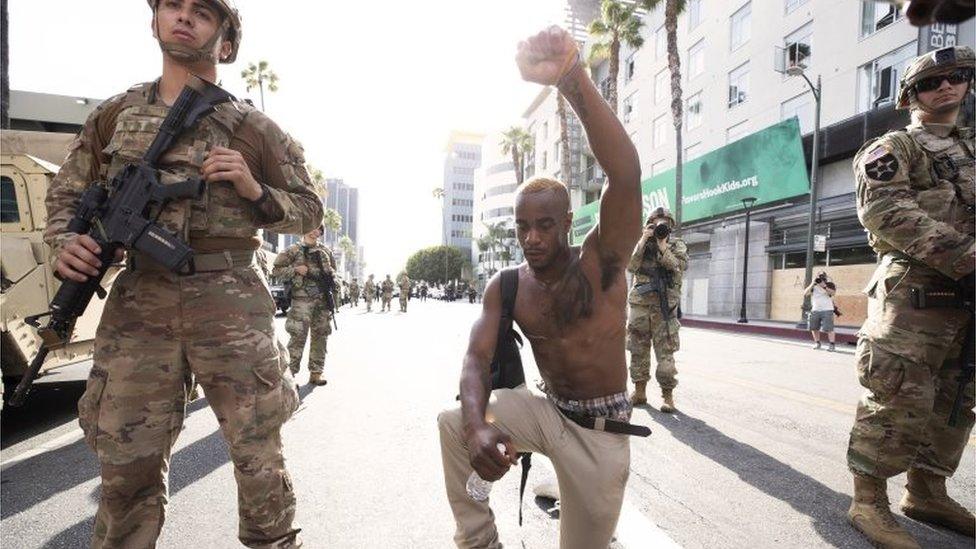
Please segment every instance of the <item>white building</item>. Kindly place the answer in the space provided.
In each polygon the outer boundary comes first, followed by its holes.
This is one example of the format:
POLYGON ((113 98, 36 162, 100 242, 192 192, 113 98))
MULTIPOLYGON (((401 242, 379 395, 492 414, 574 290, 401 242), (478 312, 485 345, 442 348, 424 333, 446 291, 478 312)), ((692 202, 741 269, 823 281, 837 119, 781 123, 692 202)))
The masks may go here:
POLYGON ((452 131, 447 144, 442 187, 443 191, 442 204, 442 244, 460 248, 465 254, 470 253, 472 245, 472 230, 474 222, 473 210, 474 204, 474 172, 481 164, 481 143, 484 137, 480 134, 456 131, 452 131))
MULTIPOLYGON (((684 110, 683 161, 688 161, 796 115, 799 120, 808 167, 810 163, 815 102, 804 78, 776 72, 790 52, 806 66, 804 72, 813 83, 822 78, 821 140, 816 233, 828 236, 826 252, 816 253, 816 267, 839 277, 839 307, 848 311, 840 322, 857 326, 863 318, 865 298, 859 293, 876 261, 855 212, 852 157, 865 140, 907 124, 907 113, 892 109, 899 78, 912 57, 945 45, 974 43, 974 20, 959 26, 912 27, 888 2, 836 0, 689 0, 677 24, 684 110)), ((637 51, 622 47, 618 88, 618 114, 637 147, 645 180, 673 168, 676 157, 663 6, 645 15, 644 46, 637 51)), ((809 194, 753 213, 746 301, 749 317, 798 321, 806 249, 809 194)), ((684 233, 693 260, 685 277, 683 308, 686 313, 730 317, 738 314, 742 284, 743 214, 733 211, 723 216, 686 223, 684 233)), ((576 17, 586 22, 599 15, 597 0, 574 0, 570 3, 576 17)), ((606 89, 607 61, 593 67, 594 80, 606 89)))
POLYGON ((515 238, 514 203, 517 180, 511 156, 503 154, 501 148, 502 135, 494 132, 485 138, 482 149, 482 165, 474 174, 474 213, 472 252, 475 278, 482 283, 487 282, 491 275, 506 266, 521 263, 523 256, 515 238), (500 224, 508 231, 505 244, 507 255, 499 247, 494 250, 482 250, 478 241, 488 233, 488 226, 500 224))

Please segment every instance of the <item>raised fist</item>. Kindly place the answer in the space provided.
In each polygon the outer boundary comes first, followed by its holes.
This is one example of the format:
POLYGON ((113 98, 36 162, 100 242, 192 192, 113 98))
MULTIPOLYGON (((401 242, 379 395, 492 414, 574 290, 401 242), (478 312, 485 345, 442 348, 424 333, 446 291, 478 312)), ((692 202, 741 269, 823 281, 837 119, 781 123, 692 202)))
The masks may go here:
POLYGON ((521 75, 524 80, 545 85, 555 85, 566 72, 571 69, 578 54, 578 47, 575 41, 567 31, 557 26, 552 26, 540 32, 519 43, 516 61, 521 75))

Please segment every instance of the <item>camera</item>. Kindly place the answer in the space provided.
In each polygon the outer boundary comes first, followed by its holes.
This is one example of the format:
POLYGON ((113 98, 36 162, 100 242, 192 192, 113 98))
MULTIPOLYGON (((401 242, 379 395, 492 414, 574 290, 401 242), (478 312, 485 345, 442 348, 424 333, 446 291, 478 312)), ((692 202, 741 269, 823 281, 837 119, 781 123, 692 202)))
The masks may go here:
POLYGON ((819 284, 830 281, 830 279, 827 275, 826 272, 821 272, 816 276, 815 281, 814 279, 815 284, 819 284))
POLYGON ((660 223, 654 227, 653 231, 654 237, 658 239, 662 239, 667 237, 671 234, 671 229, 668 225, 664 223, 660 223))

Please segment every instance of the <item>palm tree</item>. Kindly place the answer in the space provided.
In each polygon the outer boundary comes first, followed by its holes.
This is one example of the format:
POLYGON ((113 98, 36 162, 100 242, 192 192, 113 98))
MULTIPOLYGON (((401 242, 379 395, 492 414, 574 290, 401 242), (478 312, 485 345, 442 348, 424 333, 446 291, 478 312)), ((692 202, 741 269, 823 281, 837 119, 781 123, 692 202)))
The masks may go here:
POLYGON ((503 253, 498 256, 504 261, 508 261, 504 257, 511 257, 508 251, 507 240, 509 232, 503 221, 493 223, 484 223, 487 230, 485 237, 493 257, 496 250, 501 248, 503 253))
POLYGON ((323 217, 323 223, 326 229, 336 234, 342 225, 342 217, 339 212, 331 208, 326 208, 323 217))
POLYGON ((256 66, 253 62, 248 64, 248 68, 241 72, 241 77, 246 81, 246 90, 249 91, 256 86, 260 91, 261 110, 264 111, 265 107, 264 102, 264 88, 266 83, 270 92, 274 92, 278 90, 278 76, 270 69, 267 61, 261 60, 256 66))
POLYGON ((564 182, 571 190, 574 188, 573 179, 571 172, 571 157, 569 135, 569 129, 570 117, 563 95, 557 92, 557 114, 560 121, 560 138, 559 142, 560 150, 560 170, 561 178, 564 182))
POLYGON ((674 210, 675 222, 675 230, 680 229, 682 218, 683 178, 682 162, 683 160, 682 139, 683 112, 681 78, 680 73, 681 66, 677 41, 677 19, 684 11, 686 7, 686 0, 642 0, 643 7, 648 10, 652 10, 662 2, 665 2, 665 26, 668 57, 668 66, 671 77, 671 107, 675 132, 676 157, 675 170, 675 205, 674 210))
POLYGON ((613 111, 617 113, 617 84, 619 71, 621 43, 633 49, 642 47, 644 40, 640 33, 643 21, 640 15, 636 13, 639 6, 635 4, 625 4, 618 0, 603 0, 601 6, 601 17, 591 22, 589 26, 589 34, 597 40, 591 49, 590 60, 609 57, 609 67, 607 93, 607 100, 613 111))
POLYGON ((354 272, 352 265, 355 261, 356 257, 356 246, 348 235, 343 235, 338 242, 338 246, 343 254, 345 266, 347 272, 354 272))
MULTIPOLYGON (((491 251, 491 242, 487 235, 483 235, 477 239, 476 243, 480 252, 483 254, 491 251)), ((489 253, 488 258, 489 265, 488 272, 489 275, 493 275, 495 271, 494 268, 494 258, 493 254, 489 253)))
POLYGON ((531 135, 524 129, 518 126, 513 126, 503 133, 503 138, 500 143, 503 154, 511 154, 516 176, 516 183, 520 184, 524 182, 525 163, 524 165, 526 155, 533 150, 533 140, 531 135))

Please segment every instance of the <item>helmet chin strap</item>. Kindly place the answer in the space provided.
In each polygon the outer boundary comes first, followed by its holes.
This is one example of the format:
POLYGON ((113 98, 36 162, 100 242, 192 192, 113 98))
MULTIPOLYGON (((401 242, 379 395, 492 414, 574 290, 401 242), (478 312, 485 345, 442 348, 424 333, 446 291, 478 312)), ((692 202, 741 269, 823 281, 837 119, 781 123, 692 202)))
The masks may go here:
MULTIPOLYGON (((214 48, 218 41, 221 40, 227 31, 230 23, 225 17, 223 22, 208 42, 198 49, 187 46, 183 44, 171 42, 166 42, 161 38, 157 38, 158 42, 162 51, 170 55, 180 62, 189 64, 204 61, 216 64, 220 62, 218 56, 214 54, 214 48)), ((158 19, 154 19, 157 37, 161 36, 158 25, 158 19)))

